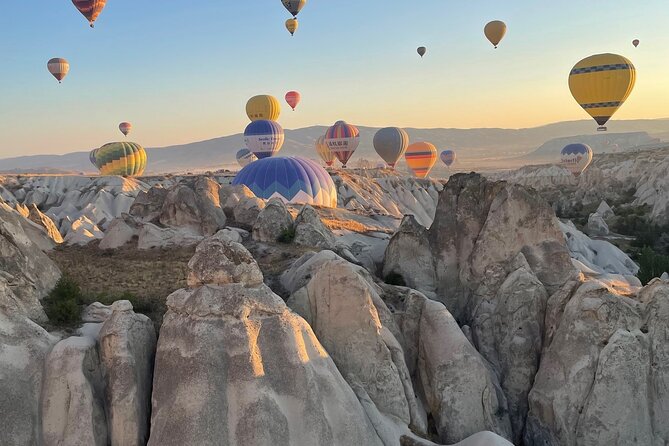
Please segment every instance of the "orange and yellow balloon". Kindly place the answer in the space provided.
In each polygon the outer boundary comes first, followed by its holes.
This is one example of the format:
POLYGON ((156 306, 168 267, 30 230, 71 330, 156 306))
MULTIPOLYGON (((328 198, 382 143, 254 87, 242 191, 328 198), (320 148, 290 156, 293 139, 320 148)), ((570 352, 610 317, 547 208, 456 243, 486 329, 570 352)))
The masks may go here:
POLYGON ((577 63, 570 72, 569 79, 569 87, 574 98, 578 103, 600 126, 598 130, 606 131, 604 126, 618 110, 630 95, 634 87, 636 79, 636 71, 631 61, 620 55, 606 53, 590 56, 577 63))
POLYGON ((290 33, 292 37, 296 31, 297 31, 299 27, 299 23, 297 19, 295 18, 291 18, 287 20, 286 19, 285 25, 287 29, 290 33))
POLYGON ((281 107, 278 99, 270 95, 257 95, 248 100, 246 107, 246 111, 248 116, 251 121, 264 120, 277 121, 281 112, 281 107))
POLYGON ((406 151, 405 156, 407 164, 417 178, 426 178, 438 159, 437 149, 433 144, 426 142, 419 142, 409 145, 406 151))

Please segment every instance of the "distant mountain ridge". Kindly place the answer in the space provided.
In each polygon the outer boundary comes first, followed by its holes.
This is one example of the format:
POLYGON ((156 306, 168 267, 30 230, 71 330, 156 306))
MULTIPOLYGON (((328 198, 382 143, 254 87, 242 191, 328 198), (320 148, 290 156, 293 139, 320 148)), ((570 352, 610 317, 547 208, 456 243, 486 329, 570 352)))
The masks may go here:
MULTIPOLYGON (((606 146, 618 145, 616 149, 625 150, 635 145, 651 144, 669 136, 669 119, 619 121, 609 123, 609 133, 595 133, 596 124, 589 120, 561 122, 533 128, 517 129, 484 128, 478 129, 456 129, 450 128, 422 129, 406 128, 412 141, 430 141, 441 150, 448 148, 458 151, 459 158, 466 160, 525 158, 529 162, 551 157, 563 142, 582 141, 593 145, 596 152, 606 151, 606 146)), ((225 168, 236 169, 235 153, 244 146, 242 133, 209 140, 174 146, 147 149, 149 164, 146 174, 214 170, 225 168)), ((90 172, 95 171, 88 158, 88 150, 60 155, 39 155, 0 159, 0 172, 90 172)), ((317 158, 313 145, 316 139, 325 133, 326 126, 313 126, 294 130, 286 130, 286 140, 281 155, 296 155, 317 158)), ((377 160, 372 144, 373 137, 378 128, 360 126, 361 144, 353 159, 362 158, 377 160)))

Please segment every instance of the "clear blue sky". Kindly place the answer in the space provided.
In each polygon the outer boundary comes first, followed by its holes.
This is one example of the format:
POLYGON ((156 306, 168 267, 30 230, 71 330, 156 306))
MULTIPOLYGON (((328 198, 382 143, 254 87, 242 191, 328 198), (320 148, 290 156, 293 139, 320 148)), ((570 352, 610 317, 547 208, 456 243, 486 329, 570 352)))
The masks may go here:
POLYGON ((587 117, 571 98, 566 80, 570 68, 580 59, 596 52, 616 52, 632 59, 640 73, 636 90, 616 118, 665 117, 669 94, 668 22, 669 4, 666 0, 529 0, 497 1, 425 0, 310 0, 300 15, 300 29, 292 39, 283 26, 289 15, 279 0, 194 0, 109 0, 93 31, 69 0, 5 1, 0 16, 0 45, 4 68, 0 72, 0 157, 39 153, 59 153, 88 149, 121 137, 116 125, 124 119, 135 123, 134 140, 150 147, 190 142, 241 132, 248 122, 243 109, 248 96, 267 92, 283 99, 283 93, 294 88, 303 92, 303 103, 295 114, 285 106, 280 121, 285 128, 330 124, 341 118, 360 125, 428 127, 524 127, 587 117), (497 18, 508 23, 509 31, 499 49, 494 51, 481 32, 486 22, 497 18), (46 72, 46 61, 54 56, 70 60, 71 72, 61 86, 46 72), (429 47, 424 61, 415 52, 417 45, 429 47), (632 38, 642 39, 638 50, 631 47, 632 38))

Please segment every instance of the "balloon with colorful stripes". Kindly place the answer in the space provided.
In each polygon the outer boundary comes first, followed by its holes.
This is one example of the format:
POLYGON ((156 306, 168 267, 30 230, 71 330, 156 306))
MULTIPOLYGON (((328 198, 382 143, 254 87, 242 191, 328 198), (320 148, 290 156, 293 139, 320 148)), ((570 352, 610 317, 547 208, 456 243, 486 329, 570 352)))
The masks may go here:
POLYGON ((147 164, 147 157, 146 152, 142 146, 136 143, 130 142, 113 142, 105 145, 96 150, 94 156, 96 165, 100 171, 100 174, 105 176, 116 175, 132 177, 133 176, 142 176, 147 164))
POLYGON ((304 204, 309 204, 333 208, 337 208, 337 189, 328 172, 316 162, 308 159, 297 157, 273 157, 259 160, 248 165, 239 172, 233 181, 232 185, 245 185, 258 197, 266 200, 276 197, 287 203, 304 204))
POLYGON ((48 61, 47 66, 48 71, 54 76, 59 83, 62 83, 62 81, 67 75, 69 71, 70 67, 69 63, 66 59, 60 58, 53 58, 48 61))
POLYGON ((329 146, 325 142, 325 136, 321 136, 316 140, 315 145, 315 149, 318 154, 328 167, 332 167, 333 163, 334 163, 335 157, 330 150, 329 146))
POLYGON ((122 135, 126 136, 131 132, 132 128, 133 127, 131 123, 127 122, 123 122, 119 124, 119 130, 124 134, 122 135))
POLYGON ((443 163, 448 167, 452 166, 456 160, 457 156, 455 151, 451 150, 446 150, 441 153, 440 158, 443 163))
POLYGON ((331 152, 342 164, 345 169, 348 162, 358 147, 360 142, 360 134, 358 128, 343 121, 337 121, 334 125, 327 130, 325 137, 325 142, 331 152))
POLYGON ((95 22, 100 14, 104 8, 107 0, 72 0, 72 2, 79 11, 89 22, 91 28, 93 28, 95 22))
POLYGON ((426 178, 436 162, 438 157, 436 148, 433 144, 426 142, 419 142, 410 145, 407 149, 405 156, 407 164, 417 178, 426 178))
POLYGON ((281 150, 285 139, 284 131, 280 124, 275 121, 267 120, 257 120, 250 123, 246 128, 244 135, 245 142, 248 148, 258 159, 262 159, 274 156, 281 150))

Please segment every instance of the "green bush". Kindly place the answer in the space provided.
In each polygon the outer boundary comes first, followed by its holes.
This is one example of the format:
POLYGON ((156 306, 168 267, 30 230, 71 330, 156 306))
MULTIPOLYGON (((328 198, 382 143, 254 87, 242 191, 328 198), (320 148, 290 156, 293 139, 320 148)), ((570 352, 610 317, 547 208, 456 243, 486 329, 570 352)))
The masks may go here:
POLYGON ((45 312, 51 323, 60 326, 72 326, 80 321, 80 314, 81 310, 80 305, 83 299, 79 285, 73 280, 66 276, 62 276, 58 281, 54 288, 42 302, 45 312))
POLYGON ((652 279, 660 276, 665 272, 669 272, 669 256, 658 254, 650 247, 646 246, 642 250, 639 256, 638 261, 640 268, 638 275, 639 280, 645 285, 652 279))
POLYGON ((290 244, 294 241, 296 235, 295 228, 291 226, 291 227, 284 229, 277 238, 277 242, 281 243, 290 244))
POLYGON ((384 279, 385 283, 386 283, 390 285, 402 286, 406 286, 406 283, 402 275, 398 273, 394 272, 390 272, 384 279))

